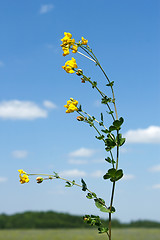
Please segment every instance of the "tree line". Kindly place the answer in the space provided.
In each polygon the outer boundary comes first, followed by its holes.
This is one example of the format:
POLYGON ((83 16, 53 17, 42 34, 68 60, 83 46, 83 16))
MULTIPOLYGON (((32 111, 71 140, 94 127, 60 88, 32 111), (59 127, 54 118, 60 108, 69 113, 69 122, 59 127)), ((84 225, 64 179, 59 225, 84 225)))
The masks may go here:
MULTIPOLYGON (((89 225, 84 223, 83 218, 82 216, 78 216, 72 215, 65 213, 58 213, 53 211, 41 212, 36 212, 29 211, 22 213, 18 213, 11 215, 4 214, 0 214, 0 229, 29 229, 31 228, 36 229, 41 229, 62 228, 85 228, 90 227, 89 225)), ((151 221, 145 220, 133 221, 129 223, 122 223, 118 220, 114 219, 113 220, 112 224, 113 228, 160 228, 160 222, 151 221)), ((104 220, 101 221, 105 224, 107 222, 104 220)))

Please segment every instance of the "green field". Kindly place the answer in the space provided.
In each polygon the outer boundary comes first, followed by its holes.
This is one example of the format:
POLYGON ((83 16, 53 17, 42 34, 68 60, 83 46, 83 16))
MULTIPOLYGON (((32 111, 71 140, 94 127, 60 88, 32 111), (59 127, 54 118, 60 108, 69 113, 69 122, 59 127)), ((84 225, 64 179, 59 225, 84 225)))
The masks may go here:
MULTIPOLYGON (((96 230, 82 229, 59 229, 54 230, 0 230, 0 240, 53 240, 103 240, 107 239, 105 234, 98 234, 96 230)), ((160 240, 160 229, 114 229, 113 232, 113 240, 160 240)))

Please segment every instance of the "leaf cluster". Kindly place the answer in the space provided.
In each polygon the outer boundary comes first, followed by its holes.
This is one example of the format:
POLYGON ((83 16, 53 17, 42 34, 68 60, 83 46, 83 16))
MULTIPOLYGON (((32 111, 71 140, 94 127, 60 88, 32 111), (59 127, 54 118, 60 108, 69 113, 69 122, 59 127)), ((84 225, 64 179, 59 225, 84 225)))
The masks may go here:
POLYGON ((123 177, 123 170, 121 169, 117 170, 114 168, 109 169, 108 172, 102 177, 106 180, 107 179, 110 179, 111 182, 113 182, 117 181, 123 177))

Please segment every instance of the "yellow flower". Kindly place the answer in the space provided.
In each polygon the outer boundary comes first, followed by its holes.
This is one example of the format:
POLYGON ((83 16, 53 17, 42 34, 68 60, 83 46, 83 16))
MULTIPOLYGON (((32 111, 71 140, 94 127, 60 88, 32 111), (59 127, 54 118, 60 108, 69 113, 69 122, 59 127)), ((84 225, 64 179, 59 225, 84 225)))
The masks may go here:
POLYGON ((18 170, 20 174, 26 174, 26 172, 25 172, 21 169, 18 170))
POLYGON ((71 100, 67 101, 67 105, 64 105, 65 108, 67 108, 66 113, 71 113, 75 111, 78 111, 77 104, 78 106, 78 101, 73 99, 74 98, 70 98, 70 99, 71 100))
POLYGON ((61 67, 68 73, 72 73, 76 72, 72 69, 77 68, 76 60, 72 57, 72 59, 66 62, 64 66, 61 67))
POLYGON ((63 39, 61 39, 62 43, 61 45, 63 52, 63 56, 65 56, 69 54, 69 49, 70 49, 74 50, 71 52, 75 53, 77 52, 77 48, 78 48, 76 44, 75 46, 75 39, 70 39, 72 38, 72 34, 70 33, 64 32, 64 36, 65 35, 63 39))
POLYGON ((81 42, 82 43, 80 44, 87 45, 88 41, 86 38, 85 40, 82 36, 81 40, 82 38, 81 42))
POLYGON ((76 53, 78 49, 77 45, 73 45, 72 48, 72 53, 76 53))
POLYGON ((29 178, 27 174, 25 173, 27 172, 25 172, 21 169, 17 171, 19 171, 20 183, 22 183, 20 184, 27 183, 29 182, 29 178), (23 175, 22 176, 22 174, 23 174, 23 175))

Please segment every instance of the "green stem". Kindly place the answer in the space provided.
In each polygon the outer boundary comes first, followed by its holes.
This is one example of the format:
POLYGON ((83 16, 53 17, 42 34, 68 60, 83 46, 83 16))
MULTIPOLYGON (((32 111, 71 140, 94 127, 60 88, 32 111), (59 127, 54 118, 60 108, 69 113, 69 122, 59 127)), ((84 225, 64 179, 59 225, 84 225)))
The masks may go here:
MULTIPOLYGON (((27 173, 28 176, 35 176, 42 175, 40 176, 45 176, 49 177, 44 179, 47 180, 52 179, 50 180, 55 179, 60 179, 66 182, 69 182, 70 183, 79 187, 82 188, 83 186, 74 182, 74 184, 73 183, 73 181, 67 179, 59 176, 57 177, 54 176, 56 175, 44 174, 29 174, 27 173)), ((104 201, 102 201, 97 197, 93 197, 96 199, 107 209, 108 209, 107 206, 102 202, 104 201)), ((93 194, 95 193, 93 192, 87 188, 86 190, 90 193, 93 194)))
POLYGON ((112 228, 111 223, 112 219, 111 218, 111 211, 113 202, 115 187, 115 182, 113 182, 112 189, 111 199, 110 206, 109 220, 109 240, 111 240, 111 226, 112 228))
MULTIPOLYGON (((105 95, 96 85, 95 87, 98 92, 99 92, 102 97, 104 97, 108 98, 107 95, 105 95)), ((89 79, 91 78, 89 78, 83 74, 81 74, 86 80, 87 81, 93 86, 93 82, 89 79)), ((107 102, 106 104, 110 112, 112 112, 112 110, 107 102)), ((113 113, 111 113, 111 115, 113 119, 114 121, 115 119, 113 113)), ((74 68, 74 70, 75 70, 75 69, 74 68)))
MULTIPOLYGON (((96 63, 99 67, 103 73, 107 80, 110 85, 111 82, 108 77, 104 70, 100 64, 98 60, 94 54, 92 50, 92 49, 89 48, 91 53, 92 53, 92 55, 87 51, 85 47, 80 46, 95 62, 96 60, 96 63)), ((113 102, 116 116, 117 121, 118 119, 118 115, 116 106, 115 101, 114 91, 112 85, 111 88, 113 98, 113 102)))

